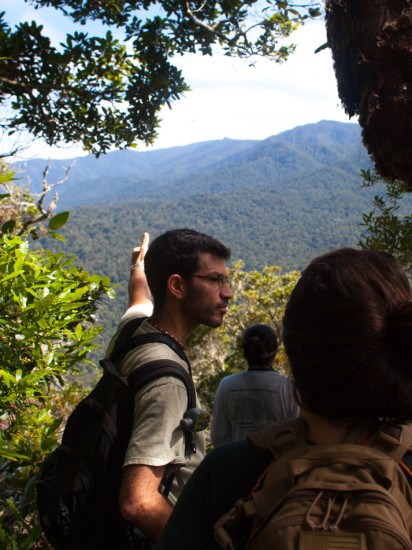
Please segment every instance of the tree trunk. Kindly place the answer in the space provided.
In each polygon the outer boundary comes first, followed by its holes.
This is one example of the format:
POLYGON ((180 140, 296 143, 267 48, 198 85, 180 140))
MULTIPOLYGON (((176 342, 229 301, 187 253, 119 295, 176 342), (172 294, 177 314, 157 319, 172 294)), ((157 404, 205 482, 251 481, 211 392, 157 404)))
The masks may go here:
POLYGON ((412 0, 326 0, 326 23, 328 43, 332 50, 339 95, 347 114, 351 117, 358 114, 364 142, 380 175, 387 178, 397 178, 407 182, 409 188, 412 192, 412 0))

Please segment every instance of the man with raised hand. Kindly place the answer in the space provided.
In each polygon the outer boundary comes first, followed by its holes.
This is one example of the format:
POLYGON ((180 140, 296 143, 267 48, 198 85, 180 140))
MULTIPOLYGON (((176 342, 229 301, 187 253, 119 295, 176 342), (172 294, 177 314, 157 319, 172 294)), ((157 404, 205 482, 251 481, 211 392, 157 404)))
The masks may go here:
MULTIPOLYGON (((132 318, 150 314, 151 306, 149 287, 153 302, 153 313, 141 323, 135 334, 164 333, 171 337, 180 348, 184 349, 187 338, 200 323, 214 328, 220 325, 227 310, 228 302, 233 296, 228 284, 228 276, 225 263, 230 257, 230 250, 216 239, 189 229, 180 229, 166 232, 155 239, 145 253, 148 242, 148 234, 144 235, 140 249, 134 251, 129 289, 129 308, 121 320, 121 325, 132 318)), ((204 455, 204 437, 202 432, 195 432, 196 454, 186 450, 184 433, 179 424, 187 408, 188 398, 185 385, 174 376, 164 376, 150 383, 136 393, 133 429, 125 459, 119 502, 123 517, 136 526, 151 540, 157 540, 170 514, 181 489, 204 455), (174 481, 166 498, 163 494, 165 480, 175 471, 174 481)), ((168 346, 162 343, 152 342, 138 347, 127 354, 122 364, 121 371, 124 376, 128 376, 141 365, 153 360, 171 359, 188 369, 186 362, 168 346)), ((150 544, 142 547, 150 548, 150 544)))

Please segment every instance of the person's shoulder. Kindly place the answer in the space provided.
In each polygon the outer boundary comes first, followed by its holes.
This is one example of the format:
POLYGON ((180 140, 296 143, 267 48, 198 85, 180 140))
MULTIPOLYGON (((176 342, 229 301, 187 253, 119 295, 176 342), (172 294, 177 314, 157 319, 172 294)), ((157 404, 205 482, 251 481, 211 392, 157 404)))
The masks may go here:
POLYGON ((254 446, 246 439, 242 439, 220 445, 208 453, 203 461, 213 466, 217 464, 222 465, 226 464, 230 467, 233 467, 233 461, 235 460, 238 466, 242 467, 245 465, 254 467, 255 465, 258 471, 260 471, 262 466, 266 466, 272 457, 270 452, 260 450, 254 446))
POLYGON ((221 380, 219 385, 223 387, 227 385, 229 385, 235 381, 241 378, 244 373, 245 372, 241 372, 232 374, 226 376, 221 380))
POLYGON ((247 497, 251 492, 259 479, 265 471, 273 458, 271 453, 259 450, 246 440, 238 440, 238 441, 222 444, 207 454, 192 476, 194 484, 197 489, 212 495, 210 498, 217 499, 218 503, 213 507, 213 523, 219 519, 224 513, 228 511, 239 498, 247 497))
POLYGON ((269 374, 267 376, 276 378, 277 380, 286 382, 291 379, 286 376, 274 370, 271 370, 267 371, 262 371, 269 374))
MULTIPOLYGON (((162 342, 150 341, 151 342, 144 343, 133 349, 128 353, 122 365, 122 373, 127 376, 138 367, 152 361, 164 359, 174 361, 188 371, 189 369, 188 365, 185 360, 181 357, 167 344, 162 342)), ((150 324, 146 318, 134 333, 134 336, 146 334, 162 334, 150 324)), ((176 378, 169 376, 169 382, 176 382, 176 378)), ((183 387, 183 382, 178 381, 178 385, 183 387)))
POLYGON ((137 304, 129 307, 123 315, 120 320, 119 327, 123 326, 126 323, 135 318, 148 317, 152 314, 153 309, 153 305, 148 303, 143 304, 137 304))
MULTIPOLYGON (((158 342, 154 341, 150 342, 141 346, 142 354, 146 354, 154 356, 154 359, 168 359, 173 360, 183 365, 187 369, 187 365, 186 361, 179 356, 167 343, 163 342, 158 342)), ((164 334, 152 326, 148 319, 145 319, 142 323, 138 329, 135 334, 146 334, 161 335, 164 334)))
POLYGON ((278 389, 288 386, 290 383, 290 379, 284 375, 272 369, 265 369, 259 370, 248 370, 243 373, 245 379, 255 380, 257 382, 259 381, 265 383, 267 382, 272 388, 274 384, 278 389))

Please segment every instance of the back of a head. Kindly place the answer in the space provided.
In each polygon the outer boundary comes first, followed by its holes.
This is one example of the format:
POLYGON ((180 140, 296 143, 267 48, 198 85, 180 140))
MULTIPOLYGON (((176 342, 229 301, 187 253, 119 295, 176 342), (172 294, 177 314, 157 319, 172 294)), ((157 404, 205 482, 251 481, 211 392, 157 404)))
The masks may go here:
POLYGON ((184 277, 188 277, 198 269, 199 253, 207 253, 225 260, 230 259, 230 250, 220 242, 212 237, 189 229, 174 229, 166 232, 152 241, 145 257, 145 271, 149 287, 153 297, 155 308, 161 308, 166 298, 167 281, 171 275, 178 274, 184 277))
POLYGON ((412 295, 407 276, 397 261, 389 255, 375 251, 362 251, 350 249, 342 249, 314 259, 304 271, 294 290, 286 307, 283 324, 283 339, 300 401, 303 407, 324 417, 334 420, 372 421, 381 419, 396 422, 407 422, 412 420, 412 295))
POLYGON ((272 363, 276 353, 278 344, 276 333, 270 326, 263 324, 256 324, 246 329, 243 335, 241 347, 245 358, 250 368, 259 369, 259 367, 264 367, 272 363))

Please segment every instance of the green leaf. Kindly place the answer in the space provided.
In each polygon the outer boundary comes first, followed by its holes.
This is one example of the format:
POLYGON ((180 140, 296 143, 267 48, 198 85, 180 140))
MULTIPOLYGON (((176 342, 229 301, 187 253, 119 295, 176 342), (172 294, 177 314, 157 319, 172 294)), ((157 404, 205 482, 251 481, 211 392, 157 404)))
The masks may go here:
POLYGON ((49 227, 51 230, 55 230, 60 228, 66 224, 69 218, 70 213, 69 211, 65 211, 58 214, 49 220, 49 227))
POLYGON ((15 461, 24 460, 28 460, 29 458, 28 456, 17 453, 13 451, 10 451, 0 448, 0 456, 9 460, 15 461))
POLYGON ((66 240, 63 236, 55 232, 49 232, 48 235, 58 240, 65 242, 66 240))
POLYGON ((3 234, 11 233, 14 229, 16 225, 16 221, 14 220, 9 220, 3 224, 1 230, 3 234))
POLYGON ((10 383, 15 384, 16 382, 16 378, 10 373, 2 369, 0 369, 0 378, 3 378, 6 382, 8 386, 9 384, 10 383))
POLYGON ((63 421, 62 417, 57 419, 54 419, 52 423, 47 429, 47 435, 49 436, 55 432, 61 425, 63 421))
POLYGON ((116 295, 114 290, 111 288, 110 287, 107 291, 107 295, 109 299, 115 299, 116 295))
POLYGON ((6 182, 18 179, 13 177, 15 173, 16 172, 9 172, 5 174, 0 176, 0 184, 6 183, 6 182))

